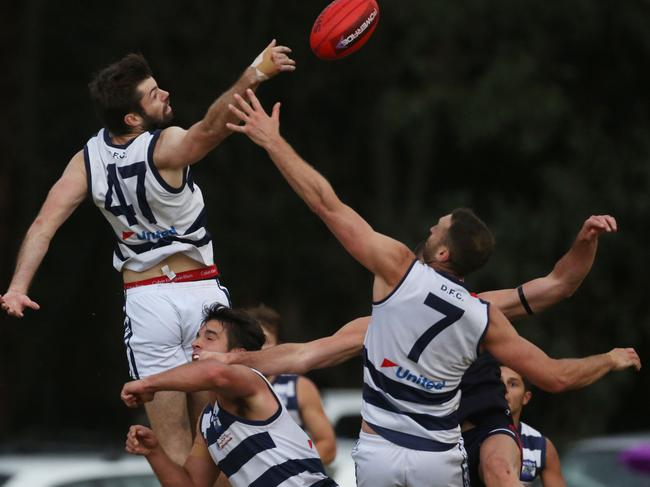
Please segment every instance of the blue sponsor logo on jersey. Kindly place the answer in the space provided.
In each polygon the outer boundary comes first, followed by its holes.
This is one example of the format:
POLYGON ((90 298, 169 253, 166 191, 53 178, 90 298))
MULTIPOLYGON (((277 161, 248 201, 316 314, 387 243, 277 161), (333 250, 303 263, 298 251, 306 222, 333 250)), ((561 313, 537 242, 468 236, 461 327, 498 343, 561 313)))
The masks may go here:
POLYGON ((394 372, 396 377, 401 380, 411 382, 427 390, 440 390, 446 385, 446 381, 438 381, 430 379, 422 375, 417 375, 411 372, 410 369, 403 367, 387 359, 384 359, 381 366, 383 368, 393 368, 397 367, 394 372))
POLYGON ((123 232, 123 239, 125 240, 135 235, 138 240, 143 240, 147 241, 158 240, 169 236, 178 235, 177 230, 172 226, 170 229, 162 231, 151 232, 147 231, 143 231, 138 233, 132 232, 123 232))

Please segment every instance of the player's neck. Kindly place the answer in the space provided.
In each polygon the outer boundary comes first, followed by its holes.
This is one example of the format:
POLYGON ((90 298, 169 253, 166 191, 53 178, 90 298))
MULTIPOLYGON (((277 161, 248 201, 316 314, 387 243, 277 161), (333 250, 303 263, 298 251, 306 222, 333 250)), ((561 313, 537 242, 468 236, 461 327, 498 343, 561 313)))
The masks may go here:
POLYGON ((138 136, 143 133, 143 130, 137 130, 128 134, 118 135, 114 135, 109 132, 110 140, 116 145, 124 145, 126 144, 138 136))
POLYGON ((444 262, 437 261, 433 260, 433 261, 424 262, 438 272, 451 276, 456 279, 460 281, 464 281, 464 277, 459 275, 448 265, 444 262))

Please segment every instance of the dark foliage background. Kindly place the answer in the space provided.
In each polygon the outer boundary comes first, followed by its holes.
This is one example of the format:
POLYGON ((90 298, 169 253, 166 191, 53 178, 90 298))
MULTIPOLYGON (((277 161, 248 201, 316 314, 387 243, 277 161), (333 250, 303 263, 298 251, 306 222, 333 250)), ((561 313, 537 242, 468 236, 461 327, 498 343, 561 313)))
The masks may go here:
MULTIPOLYGON (((86 91, 91 73, 133 50, 148 57, 160 85, 171 92, 178 125, 190 126, 273 37, 292 47, 300 69, 266 84, 258 92, 266 105, 283 100, 282 131, 300 153, 328 177, 341 196, 379 230, 414 245, 439 216, 460 205, 473 206, 496 232, 499 247, 489 266, 468 281, 477 291, 512 286, 550 271, 589 214, 610 213, 618 218, 620 233, 603 238, 594 270, 574 298, 547 313, 521 323, 520 332, 554 356, 578 356, 606 351, 615 346, 635 346, 646 359, 650 344, 646 274, 650 262, 648 222, 650 175, 649 103, 650 7, 648 0, 566 0, 558 3, 523 0, 383 0, 381 23, 368 45, 348 59, 330 63, 317 60, 308 49, 309 29, 326 2, 119 0, 113 2, 24 0, 4 2, 0 8, 4 69, 0 79, 2 156, 0 160, 0 288, 8 285, 20 241, 48 191, 71 157, 98 128, 86 91)), ((128 374, 123 354, 120 277, 111 267, 111 233, 96 210, 87 201, 59 231, 30 291, 43 308, 19 321, 0 316, 0 435, 5 438, 66 439, 91 435, 119 443, 133 415, 120 403, 118 393, 128 374)), ((233 136, 195 168, 195 178, 206 194, 217 262, 238 306, 265 302, 284 314, 288 339, 305 340, 329 334, 350 319, 370 311, 371 276, 350 258, 284 182, 263 152, 243 138, 233 136)), ((587 389, 554 397, 539 393, 525 415, 559 444, 586 435, 650 428, 649 375, 616 373, 587 389)), ((360 360, 312 375, 321 386, 359 386, 361 378, 360 360)))

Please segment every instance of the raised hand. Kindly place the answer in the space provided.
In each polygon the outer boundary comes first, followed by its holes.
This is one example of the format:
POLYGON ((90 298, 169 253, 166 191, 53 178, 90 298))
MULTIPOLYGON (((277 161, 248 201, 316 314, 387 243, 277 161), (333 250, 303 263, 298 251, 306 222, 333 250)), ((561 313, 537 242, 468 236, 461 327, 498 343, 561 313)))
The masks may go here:
POLYGON ((633 366, 638 372, 641 368, 641 362, 639 356, 633 348, 615 348, 608 353, 613 361, 614 367, 611 369, 619 371, 633 366))
POLYGON ((245 124, 237 125, 229 122, 227 126, 230 130, 246 134, 253 142, 266 149, 274 140, 280 139, 279 126, 280 104, 279 102, 274 105, 271 116, 267 114, 252 90, 248 89, 246 92, 249 102, 239 95, 234 95, 237 105, 229 104, 229 110, 245 124))
POLYGON ((587 240, 597 239, 601 234, 615 232, 617 231, 617 223, 615 218, 609 215, 591 215, 584 223, 578 235, 578 239, 583 238, 587 240))
POLYGON ((139 425, 132 425, 128 431, 124 449, 131 454, 140 455, 149 455, 154 449, 158 448, 159 444, 154 432, 149 428, 139 425))
POLYGON ((26 294, 10 290, 0 298, 0 305, 5 312, 10 316, 18 318, 24 317, 24 312, 25 308, 36 310, 40 310, 40 306, 29 298, 26 294))
POLYGON ((276 75, 281 72, 290 72, 296 69, 296 61, 292 59, 288 56, 292 52, 289 47, 276 45, 276 41, 274 38, 269 45, 265 48, 263 52, 258 55, 251 65, 255 70, 260 81, 266 80, 276 75))

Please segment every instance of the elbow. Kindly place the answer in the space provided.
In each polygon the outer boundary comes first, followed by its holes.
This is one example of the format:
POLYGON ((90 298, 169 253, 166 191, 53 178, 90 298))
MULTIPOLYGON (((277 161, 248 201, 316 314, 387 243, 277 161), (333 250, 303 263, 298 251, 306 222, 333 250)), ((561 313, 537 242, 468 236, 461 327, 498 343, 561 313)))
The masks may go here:
POLYGON ((578 288, 581 282, 576 283, 563 283, 560 287, 557 292, 558 296, 558 301, 567 299, 572 297, 578 288))
POLYGON ((54 234, 48 223, 48 219, 44 217, 39 215, 35 219, 30 227, 28 231, 29 236, 33 239, 48 245, 54 234))
POLYGON ((299 352, 289 372, 290 373, 301 375, 304 375, 310 371, 308 351, 303 347, 299 352))
POLYGON ((551 274, 549 277, 552 283, 551 292, 555 298, 554 302, 558 302, 565 299, 572 297, 579 287, 583 279, 573 278, 570 276, 559 276, 551 274))
POLYGON ((308 202, 308 205, 311 211, 322 220, 327 221, 330 213, 328 208, 323 200, 320 197, 313 201, 308 202))
POLYGON ((561 393, 566 391, 569 389, 569 385, 564 381, 559 379, 551 382, 543 389, 547 392, 555 394, 561 393))
POLYGON ((327 465, 333 462, 336 456, 336 444, 333 439, 321 443, 317 448, 320 457, 323 464, 327 465))

